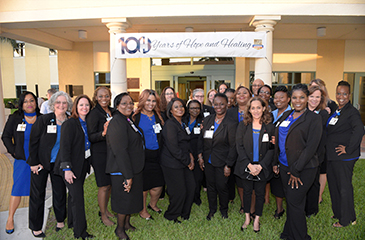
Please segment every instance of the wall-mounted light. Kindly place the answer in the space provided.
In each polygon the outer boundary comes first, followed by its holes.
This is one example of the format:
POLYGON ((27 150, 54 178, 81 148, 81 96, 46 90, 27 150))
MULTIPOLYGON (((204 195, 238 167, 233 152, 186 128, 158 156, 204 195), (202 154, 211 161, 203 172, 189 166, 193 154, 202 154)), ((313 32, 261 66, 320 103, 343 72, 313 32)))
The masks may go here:
POLYGON ((185 32, 193 32, 194 30, 194 28, 192 27, 186 27, 185 30, 185 32))
POLYGON ((87 31, 85 30, 78 30, 78 35, 79 39, 87 39, 87 31))
POLYGON ((326 36, 326 27, 318 27, 317 30, 317 37, 322 37, 326 36))

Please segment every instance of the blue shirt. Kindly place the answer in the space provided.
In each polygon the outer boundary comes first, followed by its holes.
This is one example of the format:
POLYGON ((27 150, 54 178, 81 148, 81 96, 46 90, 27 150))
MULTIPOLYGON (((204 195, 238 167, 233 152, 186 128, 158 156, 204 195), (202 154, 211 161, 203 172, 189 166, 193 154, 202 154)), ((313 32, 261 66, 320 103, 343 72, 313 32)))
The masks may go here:
POLYGON ((244 113, 240 114, 242 113, 238 111, 238 122, 240 122, 244 120, 244 113))
POLYGON ((278 116, 278 111, 280 110, 276 109, 277 110, 272 111, 273 117, 274 118, 273 123, 277 123, 275 122, 282 116, 284 112, 291 110, 291 108, 289 104, 285 111, 278 116))
POLYGON ((60 142, 61 130, 61 126, 59 125, 57 125, 57 139, 55 144, 53 148, 52 147, 51 156, 51 161, 49 162, 53 163, 57 160, 56 159, 60 146, 60 142))
POLYGON ((138 126, 143 130, 145 141, 145 145, 146 149, 152 150, 156 150, 159 149, 159 146, 156 133, 155 132, 153 127, 156 123, 155 117, 154 114, 151 118, 146 115, 141 113, 140 121, 138 126))
POLYGON ((260 140, 259 142, 260 129, 251 129, 253 130, 252 134, 253 138, 253 162, 259 162, 259 150, 260 140))
POLYGON ((190 132, 193 132, 193 129, 195 125, 196 121, 196 118, 192 123, 188 123, 188 125, 190 132))
MULTIPOLYGON (((214 133, 215 133, 218 128, 220 124, 219 124, 214 121, 214 131, 213 129, 214 133)), ((209 156, 209 158, 208 162, 211 163, 211 156, 209 156)))
POLYGON ((90 145, 91 145, 89 140, 88 138, 88 134, 86 122, 84 121, 80 118, 79 119, 79 120, 81 124, 82 128, 84 132, 85 138, 85 151, 89 149, 90 149, 90 145))
POLYGON ((303 115, 303 114, 298 117, 299 118, 293 119, 293 113, 288 116, 285 121, 289 121, 290 122, 288 126, 286 127, 279 126, 279 140, 278 144, 280 152, 279 157, 279 159, 280 163, 286 166, 288 166, 288 164, 285 147, 286 139, 287 135, 291 125, 298 119, 303 115))

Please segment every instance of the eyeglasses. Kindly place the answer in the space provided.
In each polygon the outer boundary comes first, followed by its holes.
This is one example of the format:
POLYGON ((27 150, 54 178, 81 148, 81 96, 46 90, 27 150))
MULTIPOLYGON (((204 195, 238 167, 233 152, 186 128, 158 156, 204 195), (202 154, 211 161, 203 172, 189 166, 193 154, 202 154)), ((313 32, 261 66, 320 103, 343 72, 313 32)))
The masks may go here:
POLYGON ((262 94, 270 95, 270 92, 266 91, 260 91, 261 95, 262 94))
POLYGON ((195 95, 196 98, 204 98, 204 95, 195 95))
POLYGON ((264 85, 258 85, 254 84, 254 85, 251 86, 253 87, 262 87, 264 85))
POLYGON ((120 105, 125 106, 130 105, 131 106, 135 104, 132 102, 126 103, 128 102, 122 102, 124 103, 120 103, 120 105))
POLYGON ((56 105, 61 104, 66 105, 67 103, 68 102, 56 101, 55 100, 55 104, 58 104, 56 105))

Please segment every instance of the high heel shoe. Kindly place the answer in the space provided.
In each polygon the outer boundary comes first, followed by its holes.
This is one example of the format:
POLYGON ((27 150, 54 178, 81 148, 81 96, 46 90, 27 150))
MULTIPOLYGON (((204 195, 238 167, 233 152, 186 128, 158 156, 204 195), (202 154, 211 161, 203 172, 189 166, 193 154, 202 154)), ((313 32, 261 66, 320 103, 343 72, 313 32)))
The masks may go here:
POLYGON ((150 220, 154 220, 154 218, 152 216, 145 218, 140 215, 139 214, 140 217, 148 221, 150 220))
POLYGON ((7 234, 11 234, 14 233, 14 228, 12 229, 5 229, 5 231, 7 234))
POLYGON ((34 237, 39 238, 45 238, 46 236, 44 232, 39 233, 41 234, 36 235, 35 236, 34 231, 31 231, 34 237))
POLYGON ((260 231, 260 222, 259 225, 259 229, 257 230, 253 229, 253 230, 255 233, 259 233, 260 231))
POLYGON ((153 209, 150 205, 149 203, 147 206, 147 208, 152 210, 153 211, 158 213, 159 214, 163 213, 162 212, 162 210, 160 209, 157 211, 153 209))
POLYGON ((276 209, 274 216, 275 219, 280 219, 283 215, 285 212, 284 208, 279 214, 277 210, 276 209))

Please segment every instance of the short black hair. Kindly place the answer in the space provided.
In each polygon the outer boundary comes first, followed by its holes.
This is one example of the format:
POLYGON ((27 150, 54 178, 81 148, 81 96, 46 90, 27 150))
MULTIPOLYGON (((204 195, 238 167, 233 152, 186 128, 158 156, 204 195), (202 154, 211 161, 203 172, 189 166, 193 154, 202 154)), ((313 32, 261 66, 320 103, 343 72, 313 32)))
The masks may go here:
POLYGON ((225 99, 228 104, 228 97, 223 93, 218 93, 214 96, 213 101, 214 103, 214 101, 217 97, 221 97, 225 99))
POLYGON ((124 96, 129 96, 132 100, 134 102, 133 98, 127 93, 129 92, 124 92, 119 94, 115 97, 114 102, 114 108, 117 108, 121 101, 124 96))
POLYGON ((346 81, 342 81, 344 80, 340 81, 339 81, 337 85, 336 89, 340 86, 344 86, 348 87, 349 91, 350 94, 351 89, 351 85, 346 81))
POLYGON ((286 86, 284 85, 280 85, 276 87, 274 94, 275 96, 275 93, 279 92, 283 92, 286 93, 289 98, 290 98, 290 93, 286 86))
POLYGON ((170 102, 168 103, 166 111, 166 114, 169 119, 172 119, 173 117, 171 111, 172 107, 174 102, 178 101, 181 102, 181 103, 184 108, 184 117, 186 114, 186 109, 185 104, 183 100, 179 98, 172 98, 170 102))
POLYGON ((307 97, 308 95, 309 97, 309 93, 308 88, 306 84, 299 83, 297 84, 293 87, 291 92, 293 93, 295 91, 299 90, 305 93, 307 97))
POLYGON ((227 93, 230 92, 234 94, 235 92, 235 90, 231 88, 227 88, 224 92, 225 95, 227 93))
POLYGON ((270 96, 272 96, 272 89, 269 85, 265 84, 265 85, 259 88, 258 91, 258 96, 260 92, 263 87, 265 87, 269 88, 270 92, 270 96))
POLYGON ((35 94, 29 91, 26 91, 24 92, 19 96, 18 109, 18 110, 20 114, 24 114, 23 106, 26 95, 31 94, 34 99, 36 104, 36 108, 35 111, 38 115, 40 112, 40 110, 37 103, 37 97, 34 95, 35 94))

